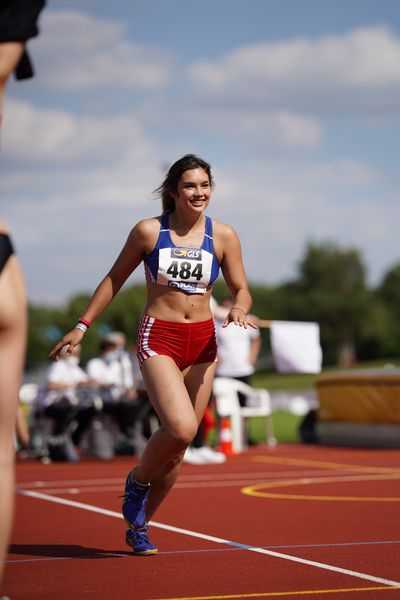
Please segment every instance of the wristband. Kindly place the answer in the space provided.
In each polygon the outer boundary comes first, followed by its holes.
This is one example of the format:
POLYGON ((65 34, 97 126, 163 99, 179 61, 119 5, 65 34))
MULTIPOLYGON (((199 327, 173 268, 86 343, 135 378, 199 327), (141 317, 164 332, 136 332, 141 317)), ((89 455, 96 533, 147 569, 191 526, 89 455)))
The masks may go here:
POLYGON ((88 329, 88 327, 83 323, 79 321, 76 325, 75 328, 80 330, 84 333, 86 333, 88 329))
POLYGON ((91 322, 86 319, 81 317, 78 321, 79 323, 83 323, 87 328, 89 328, 91 324, 91 322))

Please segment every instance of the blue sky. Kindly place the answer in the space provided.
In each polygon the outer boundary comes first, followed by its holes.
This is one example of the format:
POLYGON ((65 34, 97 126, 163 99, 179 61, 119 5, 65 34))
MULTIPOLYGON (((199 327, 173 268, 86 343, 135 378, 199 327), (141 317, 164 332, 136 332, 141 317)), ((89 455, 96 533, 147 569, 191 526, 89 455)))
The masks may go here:
MULTIPOLYGON (((151 197, 169 164, 187 152, 196 152, 212 163, 217 186, 208 213, 218 220, 230 223, 240 234, 249 282, 273 284, 293 278, 308 241, 332 241, 344 248, 358 247, 367 265, 370 285, 378 284, 386 270, 400 261, 398 234, 400 177, 399 173, 400 101, 400 3, 396 0, 338 0, 334 3, 321 0, 164 0, 123 1, 75 0, 49 2, 40 19, 41 36, 28 43, 37 72, 35 79, 21 83, 10 81, 7 92, 0 170, 1 213, 11 226, 24 269, 30 300, 60 305, 76 292, 92 290, 111 265, 132 226, 138 219, 159 214, 159 202, 151 197)), ((143 279, 141 267, 131 281, 143 279)))

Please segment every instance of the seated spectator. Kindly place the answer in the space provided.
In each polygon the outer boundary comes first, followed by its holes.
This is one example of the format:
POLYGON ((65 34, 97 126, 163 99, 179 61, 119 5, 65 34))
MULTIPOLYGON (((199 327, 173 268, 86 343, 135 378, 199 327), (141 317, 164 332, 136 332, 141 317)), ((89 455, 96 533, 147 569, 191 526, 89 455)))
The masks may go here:
POLYGON ((117 347, 115 343, 106 339, 102 339, 99 345, 99 356, 93 358, 88 361, 86 367, 86 372, 89 384, 94 388, 98 390, 101 396, 106 400, 118 400, 121 392, 118 384, 120 380, 116 377, 113 365, 117 360, 117 347))
POLYGON ((87 386, 88 378, 84 371, 79 367, 80 353, 80 346, 76 346, 69 356, 62 354, 59 360, 51 364, 47 371, 45 379, 39 390, 37 404, 40 414, 51 421, 52 425, 50 435, 54 437, 63 436, 68 445, 69 456, 65 460, 78 460, 78 457, 71 444, 78 445, 82 434, 88 424, 93 413, 93 407, 85 405, 80 407, 78 391, 80 387, 87 386), (76 426, 73 431, 71 426, 74 421, 76 426))
POLYGON ((160 426, 160 422, 158 416, 151 403, 147 393, 146 388, 139 365, 137 354, 137 348, 134 344, 130 349, 130 356, 132 361, 134 382, 137 395, 137 403, 138 407, 137 420, 135 428, 135 439, 134 443, 140 455, 143 451, 148 440, 151 436, 160 426))
POLYGON ((16 421, 15 434, 15 440, 19 457, 24 455, 29 448, 30 444, 30 434, 27 419, 22 406, 19 401, 17 409, 16 421))
MULTIPOLYGON (((91 386, 97 390, 102 401, 104 413, 112 417, 117 426, 119 433, 127 439, 116 441, 130 448, 129 453, 132 453, 132 443, 133 427, 137 412, 136 399, 137 395, 133 383, 132 363, 127 352, 121 350, 116 341, 108 337, 100 341, 99 356, 89 360, 86 366, 86 372, 91 386)), ((126 453, 127 449, 120 452, 116 449, 117 453, 126 453)))
POLYGON ((133 358, 127 349, 127 340, 125 334, 119 331, 115 331, 110 333, 106 336, 106 340, 114 343, 116 348, 116 354, 117 360, 112 363, 112 369, 114 373, 114 379, 124 396, 132 400, 135 400, 137 395, 134 377, 134 371, 133 358))

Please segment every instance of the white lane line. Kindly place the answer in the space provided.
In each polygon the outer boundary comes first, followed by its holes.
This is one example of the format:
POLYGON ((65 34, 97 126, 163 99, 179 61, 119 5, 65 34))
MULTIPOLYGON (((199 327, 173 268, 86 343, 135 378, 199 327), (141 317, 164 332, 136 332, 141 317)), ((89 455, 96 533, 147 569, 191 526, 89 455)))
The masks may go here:
MULTIPOLYGON (((244 473, 218 473, 220 472, 197 474, 180 474, 178 482, 185 483, 203 481, 215 481, 217 474, 219 480, 246 479, 260 478, 277 479, 289 477, 314 476, 332 474, 332 469, 311 470, 274 471, 248 471, 244 473)), ((109 484, 124 485, 126 477, 104 478, 91 478, 68 480, 39 480, 18 482, 17 486, 19 489, 36 488, 58 487, 69 486, 79 487, 96 484, 103 485, 109 484)), ((349 469, 343 470, 338 469, 336 473, 348 473, 349 469)), ((377 470, 371 467, 371 474, 376 474, 377 470)))
MULTIPOLYGON (((307 550, 311 548, 323 548, 342 547, 370 545, 379 546, 377 545, 400 544, 400 539, 393 541, 359 542, 324 544, 294 545, 262 547, 272 549, 284 549, 288 550, 299 549, 307 550)), ((60 556, 20 559, 11 559, 5 560, 6 564, 16 564, 28 562, 54 561, 61 560, 75 560, 93 558, 98 558, 100 555, 77 555, 75 556, 60 556)), ((242 548, 234 547, 218 548, 214 548, 186 550, 163 551, 159 553, 163 555, 186 554, 199 554, 221 552, 233 552, 242 551, 242 548)), ((129 552, 119 553, 112 553, 105 553, 101 555, 104 558, 126 558, 130 556, 129 552)), ((11 548, 10 554, 16 553, 11 548)))
MULTIPOLYGON (((209 541, 219 544, 231 546, 245 550, 311 566, 326 570, 335 572, 389 586, 400 587, 400 582, 378 577, 363 573, 297 557, 282 553, 233 541, 161 523, 151 520, 150 525, 157 528, 209 541)), ((20 494, 35 498, 92 512, 116 518, 123 519, 122 514, 106 509, 62 498, 52 496, 39 492, 23 490, 17 490, 20 494)))
MULTIPOLYGON (((375 474, 377 473, 351 475, 347 474, 331 476, 332 471, 329 471, 329 476, 317 476, 299 477, 288 480, 284 478, 263 475, 261 479, 251 474, 247 475, 252 479, 250 487, 247 479, 236 479, 230 478, 226 481, 222 475, 216 482, 215 475, 212 480, 184 481, 181 477, 174 486, 175 489, 217 488, 246 486, 244 493, 256 496, 267 496, 272 494, 264 491, 273 488, 332 482, 387 480, 400 479, 400 471, 396 473, 375 474)), ((71 494, 109 492, 117 492, 123 490, 124 480, 118 480, 118 485, 113 480, 92 480, 73 480, 57 486, 53 485, 62 482, 50 481, 46 484, 42 482, 31 482, 31 488, 40 490, 49 494, 71 494), (70 484, 75 484, 73 488, 70 484), (106 484, 101 485, 102 481, 106 484), (90 485, 96 483, 99 485, 90 485)), ((325 497, 321 495, 319 499, 340 500, 349 500, 349 497, 325 497)), ((375 498, 366 497, 356 499, 368 501, 380 500, 379 496, 375 498)), ((382 498, 382 501, 399 501, 398 497, 388 499, 382 498)), ((29 489, 27 483, 18 488, 29 489)))
MULTIPOLYGON (((123 481, 120 486, 113 485, 99 486, 66 487, 44 487, 40 490, 48 494, 80 494, 106 492, 113 492, 122 494, 123 490, 123 481)), ((230 487, 237 487, 241 488, 249 484, 248 480, 240 480, 236 481, 215 481, 191 483, 181 483, 177 482, 174 486, 174 490, 181 489, 219 488, 230 487)), ((263 484, 267 484, 265 478, 261 479, 254 478, 252 481, 252 485, 263 484)))

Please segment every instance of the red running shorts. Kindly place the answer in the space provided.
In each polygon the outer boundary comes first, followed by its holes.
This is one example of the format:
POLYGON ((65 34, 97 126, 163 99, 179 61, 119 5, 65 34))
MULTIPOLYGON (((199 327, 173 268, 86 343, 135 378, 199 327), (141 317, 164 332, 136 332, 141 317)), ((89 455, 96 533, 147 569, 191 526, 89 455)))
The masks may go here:
POLYGON ((192 365, 216 361, 217 348, 214 323, 213 319, 200 322, 189 323, 171 322, 144 315, 140 321, 137 340, 137 355, 140 367, 147 358, 159 355, 168 356, 172 358, 180 370, 192 365))

